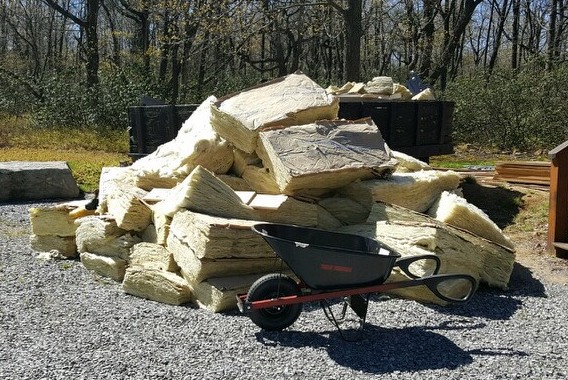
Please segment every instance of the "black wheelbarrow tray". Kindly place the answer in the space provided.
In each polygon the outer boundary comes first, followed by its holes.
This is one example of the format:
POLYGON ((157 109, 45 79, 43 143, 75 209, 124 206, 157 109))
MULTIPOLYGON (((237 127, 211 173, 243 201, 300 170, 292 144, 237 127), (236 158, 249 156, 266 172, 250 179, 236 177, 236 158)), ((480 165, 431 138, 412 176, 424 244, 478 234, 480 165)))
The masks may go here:
POLYGON ((365 321, 370 295, 391 290, 423 285, 444 301, 450 303, 461 303, 469 301, 478 286, 475 278, 466 274, 438 274, 441 260, 435 255, 419 255, 403 258, 393 249, 377 240, 357 235, 333 232, 317 229, 284 224, 268 223, 261 223, 253 225, 252 230, 261 235, 298 279, 280 272, 265 275, 253 283, 247 294, 237 294, 238 307, 242 313, 246 312, 254 323, 265 330, 282 330, 295 322, 301 313, 303 303, 319 301, 323 307, 327 317, 340 329, 339 324, 345 316, 347 305, 360 317, 361 330, 365 321), (329 299, 343 299, 344 305, 342 314, 338 319, 332 314, 329 299), (398 267, 410 279, 385 283, 394 267, 398 267))

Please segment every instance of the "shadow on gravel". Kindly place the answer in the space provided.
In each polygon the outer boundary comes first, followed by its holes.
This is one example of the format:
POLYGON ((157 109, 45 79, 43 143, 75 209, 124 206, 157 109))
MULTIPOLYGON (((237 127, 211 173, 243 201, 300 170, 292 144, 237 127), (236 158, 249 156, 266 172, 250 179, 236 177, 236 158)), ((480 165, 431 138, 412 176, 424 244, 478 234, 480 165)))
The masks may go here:
POLYGON ((468 317, 480 317, 493 320, 506 320, 513 316, 523 305, 522 300, 518 297, 547 297, 545 288, 541 281, 533 277, 531 270, 517 263, 515 263, 509 284, 509 288, 505 290, 493 288, 481 285, 471 300, 471 301, 463 305, 451 305, 443 307, 432 305, 431 307, 444 314, 458 315, 468 317))
MULTIPOLYGON (((433 331, 430 327, 384 328, 372 325, 366 325, 363 334, 363 340, 356 342, 348 342, 342 339, 338 331, 328 331, 324 333, 301 332, 295 331, 276 332, 262 331, 256 334, 257 340, 267 346, 284 346, 298 348, 307 347, 326 348, 330 358, 339 365, 367 373, 380 374, 396 372, 411 372, 438 369, 455 369, 473 362, 473 355, 510 356, 525 356, 527 353, 503 349, 469 352, 460 348, 449 339, 433 331)), ((470 329, 472 326, 466 326, 462 329, 470 329)), ((452 328, 460 328, 454 325, 452 328)))
POLYGON ((532 297, 547 297, 546 293, 546 289, 542 282, 534 277, 530 269, 516 262, 513 269, 509 283, 509 287, 508 292, 516 295, 532 297))

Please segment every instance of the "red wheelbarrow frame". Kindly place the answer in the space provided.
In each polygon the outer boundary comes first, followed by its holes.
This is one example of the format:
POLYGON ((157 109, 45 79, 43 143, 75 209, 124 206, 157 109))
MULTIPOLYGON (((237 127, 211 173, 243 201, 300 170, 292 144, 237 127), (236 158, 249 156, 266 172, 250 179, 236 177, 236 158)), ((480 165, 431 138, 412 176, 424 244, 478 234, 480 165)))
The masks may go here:
POLYGON ((477 283, 474 277, 466 274, 444 274, 440 275, 435 275, 424 278, 419 278, 370 286, 338 290, 334 291, 317 291, 302 287, 302 291, 309 294, 284 296, 276 298, 249 302, 246 299, 248 294, 241 294, 237 295, 237 301, 238 307, 241 312, 301 303, 305 303, 319 301, 327 299, 341 298, 356 295, 381 293, 396 289, 425 285, 438 297, 446 302, 457 303, 469 301, 476 289, 476 285, 472 287, 469 293, 462 298, 450 298, 440 293, 435 286, 443 280, 444 281, 455 279, 464 279, 476 284, 477 283))

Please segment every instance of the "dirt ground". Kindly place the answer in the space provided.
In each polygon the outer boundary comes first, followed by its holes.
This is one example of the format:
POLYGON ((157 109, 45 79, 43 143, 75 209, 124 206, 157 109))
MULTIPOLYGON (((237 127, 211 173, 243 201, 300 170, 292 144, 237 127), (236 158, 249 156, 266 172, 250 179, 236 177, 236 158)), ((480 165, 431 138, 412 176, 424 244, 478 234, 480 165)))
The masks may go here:
POLYGON ((502 182, 496 182, 486 175, 482 177, 475 177, 476 181, 465 181, 462 185, 464 196, 469 202, 477 206, 489 215, 492 219, 514 243, 516 251, 516 262, 522 267, 530 271, 534 276, 549 282, 568 284, 568 259, 557 258, 555 253, 547 249, 548 211, 549 192, 547 186, 537 186, 513 184, 502 182))

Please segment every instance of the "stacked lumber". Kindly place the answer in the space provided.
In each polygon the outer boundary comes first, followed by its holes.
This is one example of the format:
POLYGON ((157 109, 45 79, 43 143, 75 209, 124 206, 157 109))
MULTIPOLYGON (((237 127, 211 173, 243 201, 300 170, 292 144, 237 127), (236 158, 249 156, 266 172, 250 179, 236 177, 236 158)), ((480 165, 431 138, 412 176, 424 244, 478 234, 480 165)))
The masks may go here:
MULTIPOLYGON (((443 259, 442 273, 470 273, 491 286, 506 287, 514 259, 513 249, 501 231, 487 218, 458 196, 461 176, 452 171, 432 170, 426 163, 389 149, 372 119, 337 120, 337 99, 303 74, 297 73, 218 99, 209 97, 186 122, 175 139, 129 167, 102 169, 99 185, 99 206, 94 215, 83 216, 65 207, 40 212, 29 210, 34 236, 68 236, 85 267, 100 275, 122 283, 123 291, 134 296, 175 305, 192 302, 215 313, 236 307, 236 292, 245 292, 255 280, 267 273, 289 270, 277 257, 269 245, 250 228, 258 222, 284 223, 335 231, 353 232, 379 239, 405 254, 434 253, 443 259)), ((409 288, 397 294, 424 302, 439 302, 421 288, 409 288)), ((389 81, 384 81, 389 91, 396 91, 389 81)), ((37 247, 43 251, 51 248, 49 243, 37 247)))
POLYGON ((495 173, 493 179, 514 183, 518 183, 542 185, 549 185, 550 181, 550 162, 532 161, 518 161, 513 162, 497 162, 495 168, 495 173))

